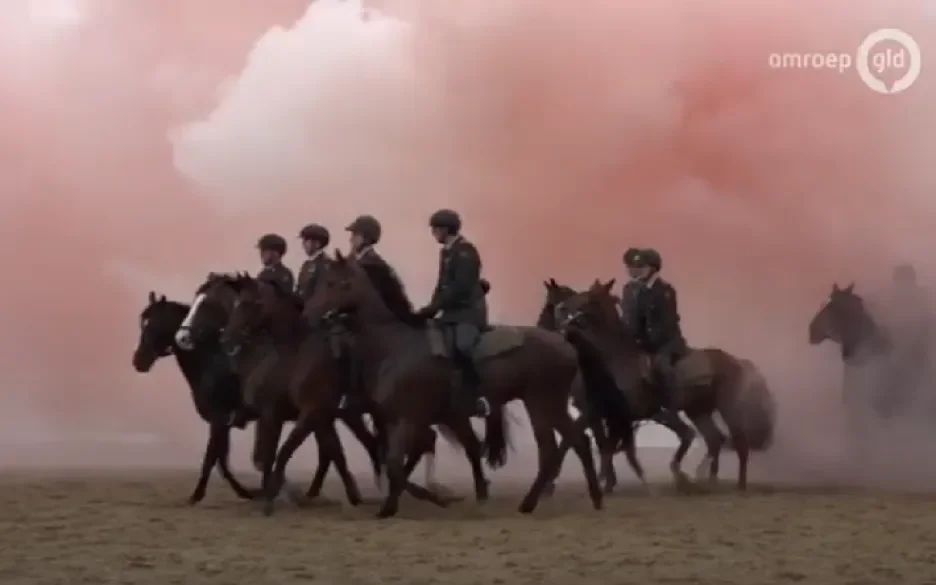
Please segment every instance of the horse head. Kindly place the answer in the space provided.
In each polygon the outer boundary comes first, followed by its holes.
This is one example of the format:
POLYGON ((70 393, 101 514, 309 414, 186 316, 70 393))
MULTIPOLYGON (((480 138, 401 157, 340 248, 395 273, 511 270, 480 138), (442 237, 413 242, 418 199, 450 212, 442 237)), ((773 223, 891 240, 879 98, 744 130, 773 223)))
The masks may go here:
POLYGON ((159 295, 150 291, 147 304, 139 316, 140 335, 137 347, 133 354, 132 363, 137 372, 144 373, 148 372, 157 360, 172 354, 175 349, 175 333, 187 314, 189 307, 180 303, 168 301, 164 295, 159 295))
POLYGON ((835 282, 829 297, 811 321, 809 325, 809 342, 815 345, 827 340, 841 345, 843 358, 851 357, 860 347, 870 347, 874 352, 887 350, 889 346, 886 336, 869 313, 862 298, 854 292, 854 283, 842 288, 835 282))
POLYGON ((340 251, 336 251, 334 261, 329 263, 312 295, 306 302, 302 313, 304 318, 312 325, 317 325, 323 320, 336 314, 355 312, 372 299, 375 293, 366 275, 354 258, 344 256, 340 251))
POLYGON ((216 340, 225 326, 234 307, 240 288, 249 276, 245 273, 230 274, 222 273, 209 273, 205 281, 197 289, 193 303, 175 335, 175 341, 180 349, 191 351, 198 345, 216 340))
POLYGON ((591 330, 620 333, 620 322, 616 307, 615 296, 611 293, 616 279, 603 283, 597 279, 587 290, 575 294, 560 302, 556 305, 555 314, 560 329, 574 328, 579 330, 587 328, 591 330))
POLYGON ((543 282, 546 293, 544 304, 537 321, 537 326, 549 330, 557 330, 559 323, 556 309, 561 303, 578 293, 574 289, 568 286, 559 284, 553 277, 543 282))

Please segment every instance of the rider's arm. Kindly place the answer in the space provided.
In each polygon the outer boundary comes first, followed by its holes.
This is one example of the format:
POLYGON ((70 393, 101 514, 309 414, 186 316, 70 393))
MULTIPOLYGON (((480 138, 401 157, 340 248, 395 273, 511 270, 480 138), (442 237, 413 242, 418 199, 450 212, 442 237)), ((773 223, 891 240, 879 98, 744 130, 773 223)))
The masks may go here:
POLYGON ((659 328, 655 328, 650 332, 653 337, 650 345, 658 348, 663 346, 669 340, 665 337, 669 335, 679 326, 679 320, 676 293, 674 289, 669 286, 660 291, 660 319, 659 328))

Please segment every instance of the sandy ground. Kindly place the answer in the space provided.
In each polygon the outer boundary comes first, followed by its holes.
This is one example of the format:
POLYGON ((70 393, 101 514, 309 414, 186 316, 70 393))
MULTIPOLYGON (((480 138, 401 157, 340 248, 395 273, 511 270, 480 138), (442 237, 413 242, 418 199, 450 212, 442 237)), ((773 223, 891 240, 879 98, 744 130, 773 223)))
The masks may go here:
MULTIPOLYGON (((196 479, 193 471, 7 471, 0 483, 0 580, 4 585, 95 584, 285 583, 316 582, 334 584, 400 583, 602 585, 636 583, 772 584, 789 582, 868 584, 925 583, 936 560, 936 517, 933 496, 844 491, 832 488, 770 487, 760 481, 743 497, 732 490, 732 468, 726 468, 723 483, 714 489, 679 494, 662 482, 657 494, 649 497, 631 486, 607 500, 603 512, 592 511, 573 472, 557 494, 529 518, 515 512, 526 483, 500 473, 492 475, 494 500, 480 506, 470 498, 443 510, 405 498, 399 519, 375 521, 376 505, 349 508, 335 483, 328 486, 326 503, 300 507, 283 502, 272 519, 263 517, 255 504, 236 501, 222 481, 213 477, 206 500, 193 509, 184 503, 196 479)), ((459 494, 471 495, 461 479, 447 485, 459 494)), ((664 451, 643 455, 658 467, 664 451)), ((241 471, 243 481, 256 482, 255 474, 241 471)), ((366 475, 358 474, 363 489, 372 483, 366 475)))

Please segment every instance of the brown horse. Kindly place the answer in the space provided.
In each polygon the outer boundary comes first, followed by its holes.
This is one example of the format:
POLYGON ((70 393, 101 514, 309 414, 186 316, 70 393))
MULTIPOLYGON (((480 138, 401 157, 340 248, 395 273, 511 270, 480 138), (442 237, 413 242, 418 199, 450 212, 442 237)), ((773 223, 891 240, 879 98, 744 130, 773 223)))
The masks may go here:
MULTIPOLYGON (((228 322, 237 300, 241 276, 228 274, 211 273, 197 290, 194 301, 175 335, 177 345, 184 351, 198 351, 204 344, 216 341, 228 322)), ((379 477, 381 470, 377 441, 367 428, 360 413, 341 412, 341 419, 366 450, 370 458, 374 470, 375 476, 379 477)), ((306 494, 309 499, 319 496, 326 474, 332 462, 326 450, 320 449, 318 465, 315 476, 306 494)), ((278 444, 278 436, 272 446, 262 444, 263 435, 256 432, 252 460, 257 471, 263 471, 262 452, 264 448, 276 450, 278 444)), ((288 420, 294 420, 297 413, 295 407, 286 413, 288 420)), ((241 361, 248 357, 246 352, 238 357, 241 361)), ((226 363, 232 361, 226 356, 221 355, 226 363)), ((251 418, 256 419, 256 413, 251 413, 251 418)), ((241 374, 241 387, 244 380, 241 374)))
MULTIPOLYGON (((709 479, 713 481, 718 477, 720 451, 726 441, 713 419, 714 411, 720 414, 730 433, 732 446, 737 452, 739 463, 738 488, 746 490, 749 450, 764 450, 770 446, 774 428, 773 408, 760 402, 771 398, 768 390, 766 397, 747 392, 750 369, 746 363, 722 350, 708 348, 692 351, 677 364, 677 379, 679 384, 674 401, 676 410, 684 411, 705 439, 708 452, 700 467, 709 462, 709 479), (759 399, 756 405, 749 404, 754 399, 759 399)), ((614 281, 603 284, 596 280, 589 290, 572 296, 556 308, 564 326, 592 344, 604 357, 611 376, 619 389, 627 398, 633 412, 649 412, 660 407, 659 392, 655 390, 655 380, 648 357, 641 352, 630 336, 624 334, 611 291, 614 281)), ((673 471, 680 482, 684 477, 674 461, 673 471)))
MULTIPOLYGON (((487 498, 487 487, 473 447, 464 442, 471 424, 465 416, 456 414, 451 395, 452 367, 438 329, 415 316, 394 314, 383 300, 389 296, 406 296, 397 278, 375 273, 387 270, 380 266, 362 266, 338 253, 335 263, 327 270, 323 281, 305 307, 304 314, 313 324, 334 313, 354 312, 356 344, 367 388, 387 424, 389 493, 378 517, 395 516, 406 479, 405 457, 413 455, 412 440, 433 423, 444 422, 461 438, 472 466, 478 500, 487 498), (395 289, 379 291, 374 284, 395 289)), ((485 441, 488 463, 495 467, 506 460, 507 435, 504 405, 515 398, 523 401, 533 426, 540 456, 539 481, 543 478, 557 452, 554 431, 573 445, 582 463, 594 507, 602 506, 602 496, 586 436, 577 429, 567 411, 570 388, 577 371, 575 351, 557 334, 533 327, 496 327, 484 333, 475 351, 484 392, 492 406, 485 441)), ((530 490, 519 509, 527 514, 536 507, 543 487, 530 490)))
MULTIPOLYGON (((601 456, 600 477, 605 481, 605 493, 611 493, 617 484, 616 471, 613 462, 613 456, 622 446, 619 441, 612 441, 608 436, 600 417, 591 415, 580 379, 577 379, 573 392, 573 405, 586 417, 601 456)), ((630 412, 637 424, 643 420, 653 421, 672 430, 680 441, 673 458, 670 469, 679 470, 682 462, 689 450, 695 438, 695 431, 681 419, 680 415, 668 410, 652 409, 656 405, 643 401, 631 401, 630 412)), ((570 287, 558 283, 552 278, 543 283, 546 290, 546 298, 537 322, 538 326, 554 331, 560 329, 558 309, 564 302, 579 293, 570 287)), ((646 482, 642 467, 636 457, 636 452, 632 446, 624 450, 631 467, 642 483, 646 482)), ((615 303, 619 300, 614 296, 615 303)))

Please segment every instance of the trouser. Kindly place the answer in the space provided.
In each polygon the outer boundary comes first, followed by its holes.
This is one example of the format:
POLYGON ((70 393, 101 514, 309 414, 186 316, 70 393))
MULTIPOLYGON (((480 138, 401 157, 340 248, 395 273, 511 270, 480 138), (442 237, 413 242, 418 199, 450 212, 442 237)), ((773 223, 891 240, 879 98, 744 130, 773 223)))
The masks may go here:
POLYGON ((353 356, 353 336, 345 329, 341 328, 332 332, 329 336, 329 344, 333 358, 336 362, 339 376, 339 388, 344 400, 344 407, 348 409, 355 409, 360 406, 356 390, 356 371, 353 356))
POLYGON ((473 359, 473 352, 480 338, 480 329, 472 324, 460 323, 453 324, 443 324, 443 333, 457 371, 454 385, 459 401, 463 400, 467 403, 473 404, 479 397, 479 393, 481 381, 473 359))
POLYGON ((680 345, 665 346, 653 355, 653 359, 658 378, 662 401, 664 408, 672 408, 675 401, 675 396, 678 390, 678 383, 676 375, 676 363, 685 356, 686 352, 685 348, 680 345))

